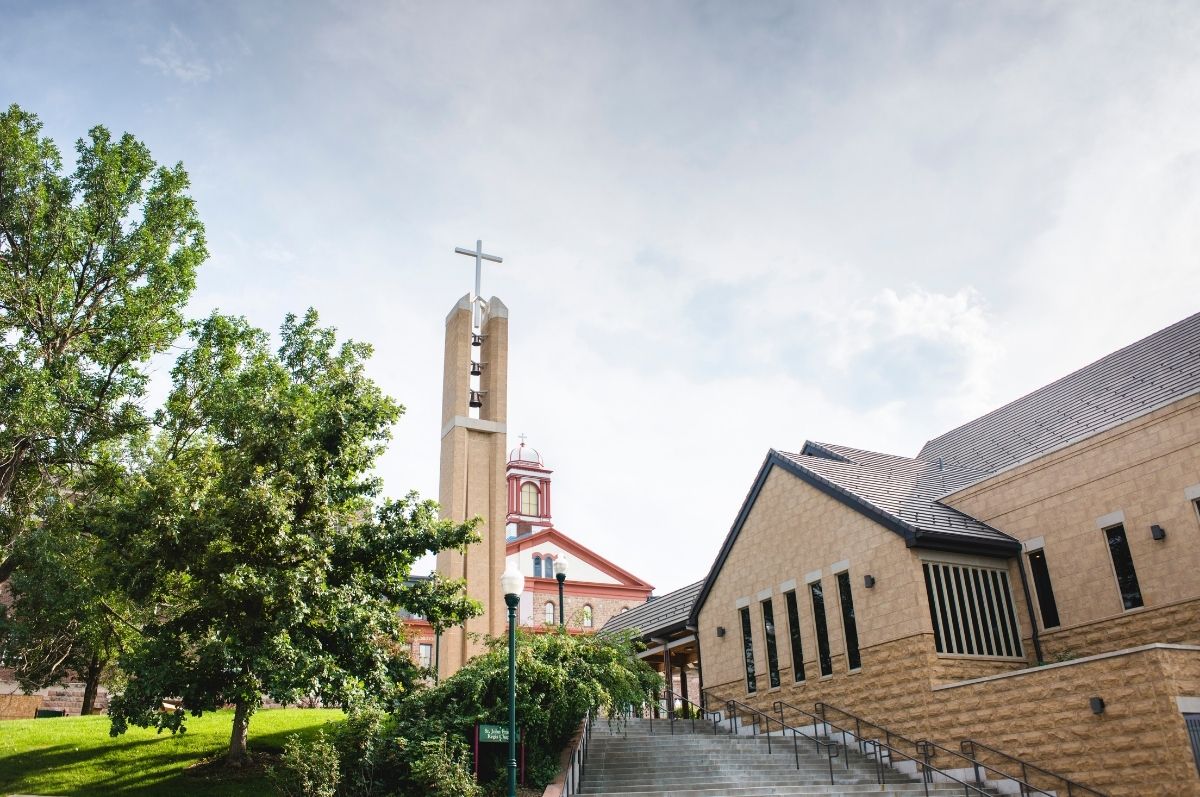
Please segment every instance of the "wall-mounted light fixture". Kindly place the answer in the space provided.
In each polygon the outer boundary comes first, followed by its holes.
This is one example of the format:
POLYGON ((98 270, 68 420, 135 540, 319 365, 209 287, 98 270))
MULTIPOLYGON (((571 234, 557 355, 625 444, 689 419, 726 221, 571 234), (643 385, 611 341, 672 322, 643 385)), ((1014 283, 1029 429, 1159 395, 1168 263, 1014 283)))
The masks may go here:
POLYGON ((865 587, 869 589, 874 588, 876 581, 875 577, 869 574, 864 576, 864 581, 865 587))
POLYGON ((1089 703, 1092 713, 1096 715, 1102 714, 1105 710, 1105 702, 1103 698, 1098 696, 1094 696, 1090 698, 1089 703))
POLYGON ((1155 524, 1150 527, 1152 539, 1156 540, 1161 540, 1165 539, 1166 534, 1165 530, 1159 524, 1155 524))
POLYGON ((724 637, 726 632, 725 627, 721 626, 717 626, 716 633, 717 637, 724 637))

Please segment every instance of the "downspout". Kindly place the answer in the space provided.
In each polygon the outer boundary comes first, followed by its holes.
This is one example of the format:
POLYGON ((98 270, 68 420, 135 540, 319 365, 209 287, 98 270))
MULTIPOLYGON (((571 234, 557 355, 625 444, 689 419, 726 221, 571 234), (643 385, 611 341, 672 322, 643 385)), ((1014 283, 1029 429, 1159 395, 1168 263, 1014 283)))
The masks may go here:
POLYGON ((1036 660, 1039 665, 1044 662, 1043 654, 1040 643, 1037 623, 1033 608, 1031 596, 1022 556, 1019 552, 1017 556, 1017 564, 1032 631, 1032 639, 1036 660))

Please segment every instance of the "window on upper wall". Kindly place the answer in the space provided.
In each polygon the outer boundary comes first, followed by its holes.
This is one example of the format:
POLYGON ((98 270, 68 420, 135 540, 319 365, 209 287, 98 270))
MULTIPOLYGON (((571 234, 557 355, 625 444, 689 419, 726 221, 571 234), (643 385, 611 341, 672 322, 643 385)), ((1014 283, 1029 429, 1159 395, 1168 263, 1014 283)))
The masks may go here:
POLYGON ((427 669, 431 667, 432 663, 432 645, 430 644, 423 643, 419 645, 419 666, 427 669))
POLYGON ((531 482, 527 482, 521 486, 521 514, 528 516, 535 516, 539 515, 539 503, 540 493, 537 487, 531 482))
POLYGON ((1029 551, 1028 557, 1041 617, 1043 628, 1049 629, 1061 625, 1049 573, 1044 550, 1029 551))
POLYGON ((940 653, 974 656, 1017 658, 1023 656, 1020 635, 1006 571, 1000 569, 935 562, 925 562, 924 572, 934 634, 936 650, 940 653))
POLYGON ((771 688, 780 687, 780 678, 775 627, 774 622, 772 600, 768 599, 761 602, 767 658, 769 682, 771 688))
POLYGON ((852 593, 848 571, 844 571, 836 575, 838 586, 849 670, 857 670, 861 668, 861 662, 852 593))
POLYGON ((542 577, 543 571, 543 563, 542 558, 538 555, 533 555, 533 573, 534 577, 542 577))
POLYGON ((1128 610, 1144 606, 1143 600, 1127 537, 1122 524, 1104 529, 1124 609, 1128 610))
POLYGON ((831 676, 833 671, 825 608, 825 602, 822 584, 819 580, 809 584, 811 598, 813 607, 814 621, 818 646, 818 655, 820 672, 822 676, 831 676))
POLYGON ((548 624, 554 624, 555 620, 555 606, 553 602, 547 601, 544 605, 544 622, 548 624))
POLYGON ((589 628, 593 627, 593 611, 591 605, 585 605, 582 610, 582 626, 585 628, 589 628))
POLYGON ((788 620, 794 681, 801 682, 805 680, 805 674, 798 605, 795 591, 791 590, 785 595, 788 620))
POLYGON ((751 626, 750 612, 748 607, 744 607, 739 610, 743 642, 743 651, 747 692, 753 693, 757 690, 751 626))

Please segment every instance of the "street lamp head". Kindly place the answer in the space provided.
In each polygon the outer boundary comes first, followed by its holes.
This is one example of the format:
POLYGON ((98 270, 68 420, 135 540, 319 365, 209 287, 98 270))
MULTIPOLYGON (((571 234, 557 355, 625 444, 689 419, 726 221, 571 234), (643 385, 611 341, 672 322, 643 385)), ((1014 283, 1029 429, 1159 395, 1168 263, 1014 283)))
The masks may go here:
POLYGON ((514 562, 510 562, 500 579, 500 583, 503 594, 519 596, 522 593, 524 585, 524 576, 517 568, 514 562))
POLYGON ((554 561, 553 568, 555 576, 560 579, 565 578, 569 567, 569 557, 565 554, 560 554, 554 561))

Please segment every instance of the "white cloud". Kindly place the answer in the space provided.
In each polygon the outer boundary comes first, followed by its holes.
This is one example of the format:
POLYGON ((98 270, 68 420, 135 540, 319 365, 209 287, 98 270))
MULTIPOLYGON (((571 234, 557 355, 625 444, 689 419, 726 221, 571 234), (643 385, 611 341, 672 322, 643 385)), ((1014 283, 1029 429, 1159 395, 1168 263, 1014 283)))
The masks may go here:
POLYGON ((138 60, 141 64, 152 67, 164 75, 188 83, 202 83, 212 79, 215 69, 202 57, 198 55, 196 44, 175 25, 171 25, 166 38, 160 42, 153 52, 145 54, 138 60))

